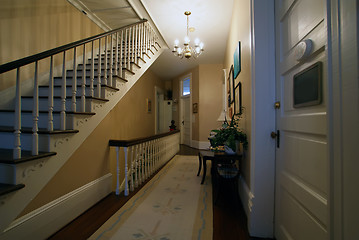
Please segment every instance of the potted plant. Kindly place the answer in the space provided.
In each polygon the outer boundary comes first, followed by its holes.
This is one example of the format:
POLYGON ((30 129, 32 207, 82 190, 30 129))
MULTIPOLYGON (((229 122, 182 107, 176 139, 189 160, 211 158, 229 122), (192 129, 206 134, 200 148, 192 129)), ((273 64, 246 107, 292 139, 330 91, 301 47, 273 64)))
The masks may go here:
POLYGON ((211 132, 211 136, 209 137, 210 143, 212 148, 217 148, 223 145, 226 151, 226 148, 228 153, 228 151, 233 154, 237 152, 238 143, 241 143, 243 145, 243 149, 247 149, 248 147, 248 143, 246 134, 241 131, 238 127, 238 121, 240 120, 235 118, 235 115, 233 115, 229 125, 226 120, 224 124, 223 124, 221 129, 212 130, 211 132))

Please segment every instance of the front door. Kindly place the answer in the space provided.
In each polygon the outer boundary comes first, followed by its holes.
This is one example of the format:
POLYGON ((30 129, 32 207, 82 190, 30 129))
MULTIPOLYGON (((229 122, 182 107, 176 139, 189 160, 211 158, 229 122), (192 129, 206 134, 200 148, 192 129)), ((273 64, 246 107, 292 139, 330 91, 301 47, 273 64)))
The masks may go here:
POLYGON ((284 239, 301 240, 313 239, 317 240, 328 239, 329 215, 328 201, 329 189, 329 167, 327 153, 327 119, 326 106, 327 102, 325 98, 327 89, 327 52, 326 1, 322 0, 284 0, 276 0, 275 11, 276 17, 276 99, 281 103, 277 113, 278 146, 276 153, 276 177, 275 234, 276 239, 280 240, 284 239))
POLYGON ((191 132, 190 123, 190 97, 188 96, 182 98, 182 105, 183 109, 182 113, 182 126, 181 130, 183 139, 183 144, 188 145, 186 146, 191 146, 191 141, 190 130, 191 132))

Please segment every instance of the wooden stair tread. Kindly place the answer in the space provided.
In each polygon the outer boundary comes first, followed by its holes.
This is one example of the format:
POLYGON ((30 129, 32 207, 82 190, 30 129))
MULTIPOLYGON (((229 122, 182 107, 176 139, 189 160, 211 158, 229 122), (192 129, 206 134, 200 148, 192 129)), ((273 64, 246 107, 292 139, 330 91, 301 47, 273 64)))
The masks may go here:
POLYGON ((21 152, 21 158, 19 159, 13 159, 13 150, 11 149, 0 149, 0 163, 12 164, 16 164, 34 160, 52 156, 56 155, 56 152, 39 152, 39 154, 37 155, 32 155, 31 151, 27 151, 23 150, 21 152))
POLYGON ((23 184, 18 184, 14 185, 10 184, 6 184, 0 183, 0 196, 3 195, 19 190, 25 187, 25 185, 23 184))
MULTIPOLYGON (((80 132, 78 131, 80 130, 74 130, 70 129, 66 130, 60 130, 56 129, 52 131, 50 131, 44 128, 39 128, 38 130, 38 134, 52 134, 50 135, 59 134, 76 133, 80 132)), ((4 126, 0 126, 0 132, 14 132, 14 128, 12 127, 4 126)), ((32 128, 28 127, 22 127, 21 130, 22 133, 32 133, 32 128)))

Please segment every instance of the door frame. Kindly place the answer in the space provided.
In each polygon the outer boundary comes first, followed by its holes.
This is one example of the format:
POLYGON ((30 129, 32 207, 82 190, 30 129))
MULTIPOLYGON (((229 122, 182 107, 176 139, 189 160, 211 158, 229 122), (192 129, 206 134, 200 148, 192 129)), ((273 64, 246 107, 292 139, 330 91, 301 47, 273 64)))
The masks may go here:
POLYGON ((184 142, 184 129, 182 124, 183 114, 184 114, 183 107, 183 99, 189 97, 190 101, 189 105, 190 111, 190 144, 191 148, 193 144, 192 141, 192 94, 193 96, 192 89, 192 73, 188 73, 190 74, 183 75, 179 80, 179 122, 181 134, 181 144, 185 143, 184 142), (189 77, 190 79, 190 95, 188 96, 182 96, 182 92, 183 80, 189 77))
POLYGON ((155 108, 154 106, 155 114, 155 134, 158 134, 159 132, 158 127, 157 129, 158 124, 160 121, 159 117, 158 116, 159 112, 160 114, 160 109, 158 109, 158 106, 159 100, 157 96, 158 95, 164 95, 164 90, 161 88, 157 86, 154 87, 155 93, 155 104, 154 102, 155 108))

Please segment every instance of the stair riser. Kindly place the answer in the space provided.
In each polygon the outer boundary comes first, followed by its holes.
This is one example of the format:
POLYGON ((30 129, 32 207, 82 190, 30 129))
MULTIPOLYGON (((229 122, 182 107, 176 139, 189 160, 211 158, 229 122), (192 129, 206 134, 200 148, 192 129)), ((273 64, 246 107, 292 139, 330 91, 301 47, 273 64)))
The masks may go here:
MULTIPOLYGON (((40 88, 39 89, 39 96, 48 96, 49 94, 48 95, 49 88, 42 87, 40 88)), ((53 92, 54 96, 60 96, 62 95, 62 91, 61 87, 55 87, 53 92)), ((68 86, 66 88, 66 93, 67 97, 72 97, 72 87, 68 86)), ((77 87, 76 96, 82 96, 82 90, 81 86, 79 86, 77 87)), ((90 88, 88 87, 86 87, 85 92, 85 96, 90 96, 90 88)))
MULTIPOLYGON (((61 86, 63 81, 61 77, 55 77, 54 80, 54 85, 57 86, 61 86)), ((72 87, 72 77, 67 76, 66 81, 67 85, 71 85, 72 87)), ((82 84, 82 77, 78 76, 77 75, 77 80, 78 90, 79 88, 79 84, 82 84)), ((97 76, 94 76, 93 84, 95 88, 96 87, 98 83, 98 79, 97 76)), ((85 83, 86 85, 90 85, 90 77, 86 77, 86 81, 85 83)), ((107 81, 107 85, 111 85, 110 82, 110 76, 108 76, 107 81)), ((101 81, 103 83, 105 83, 105 80, 102 76, 101 81)), ((113 77, 112 77, 113 79, 115 78, 113 77)))
MULTIPOLYGON (((67 77, 73 77, 73 70, 68 70, 66 74, 67 77)), ((77 77, 80 77, 82 80, 83 73, 82 73, 83 71, 78 69, 77 72, 77 77)), ((86 70, 86 77, 90 77, 91 76, 91 72, 90 70, 86 70)), ((96 79, 98 75, 98 71, 96 69, 94 72, 94 76, 96 79)), ((101 75, 102 77, 105 76, 105 71, 101 70, 101 75)), ((110 75, 110 71, 108 68, 107 73, 107 77, 108 79, 110 75)), ((116 73, 115 72, 115 69, 113 69, 112 74, 116 73)))
MULTIPOLYGON (((4 113, 0 113, 0 124, 1 126, 14 127, 14 113, 12 112, 8 112, 4 113)), ((22 117, 21 126, 24 127, 28 127, 32 128, 33 126, 33 118, 32 113, 22 113, 22 117)), ((38 126, 40 128, 47 128, 48 124, 48 113, 39 113, 38 126)), ((60 114, 55 113, 57 114, 53 114, 53 128, 56 129, 60 129, 60 114)), ((72 116, 73 115, 67 115, 66 117, 66 121, 67 121, 71 120, 72 116)), ((68 129, 72 129, 72 126, 66 125, 67 130, 68 129)))
MULTIPOLYGON (((22 99, 22 110, 27 110, 31 111, 33 108, 33 99, 31 98, 24 98, 26 99, 22 99)), ((39 111, 48 111, 48 98, 39 98, 39 111)), ((93 99, 86 99, 85 108, 85 112, 90 112, 93 106, 93 105, 97 105, 93 99)), ((60 98, 55 98, 54 101, 54 107, 53 111, 61 111, 62 107, 62 103, 60 98)), ((72 111, 72 103, 71 98, 66 98, 66 110, 68 111, 72 111)), ((81 99, 76 99, 76 111, 79 112, 81 111, 81 99)))
MULTIPOLYGON (((9 132, 0 132, 0 144, 1 148, 9 149, 13 149, 14 148, 14 144, 15 138, 14 134, 9 132)), ((24 150, 32 151, 32 141, 33 137, 31 133, 22 133, 20 136, 21 145, 21 149, 24 150)), ((39 151, 43 151, 45 152, 49 151, 49 148, 50 136, 46 134, 38 134, 39 143, 38 148, 39 146, 39 151)))

